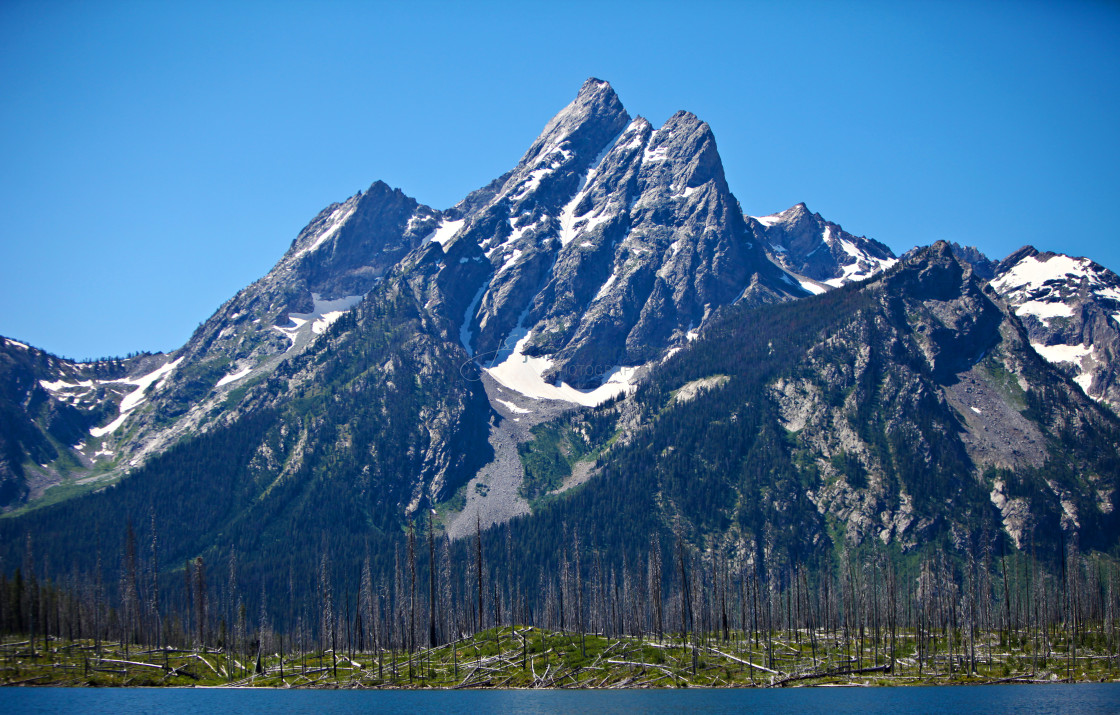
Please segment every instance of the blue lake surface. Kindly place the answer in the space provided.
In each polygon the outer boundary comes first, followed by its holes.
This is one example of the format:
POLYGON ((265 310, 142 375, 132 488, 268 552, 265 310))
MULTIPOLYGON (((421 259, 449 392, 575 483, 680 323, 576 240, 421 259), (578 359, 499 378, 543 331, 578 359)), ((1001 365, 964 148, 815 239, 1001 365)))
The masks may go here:
POLYGON ((1120 712, 1120 684, 1026 685, 860 688, 806 688, 790 689, 583 691, 539 690, 491 691, 405 691, 200 689, 68 688, 0 688, 0 713, 82 713, 86 715, 105 713, 255 713, 264 711, 326 715, 341 713, 527 715, 542 713, 755 713, 770 715, 859 713, 864 714, 908 713, 946 715, 1038 713, 1060 715, 1095 713, 1114 715, 1120 712))

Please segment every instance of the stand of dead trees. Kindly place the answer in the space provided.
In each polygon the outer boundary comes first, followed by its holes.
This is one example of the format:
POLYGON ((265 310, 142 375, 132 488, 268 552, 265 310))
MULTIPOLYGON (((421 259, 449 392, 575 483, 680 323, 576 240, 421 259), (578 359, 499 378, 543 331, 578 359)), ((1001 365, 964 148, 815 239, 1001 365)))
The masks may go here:
POLYGON ((263 656, 279 655, 280 661, 334 670, 359 655, 377 660, 378 676, 416 683, 432 670, 431 649, 495 628, 534 627, 571 636, 586 654, 585 636, 593 635, 691 649, 693 669, 712 653, 748 669, 751 677, 770 684, 829 674, 880 672, 919 677, 930 673, 1007 677, 1012 654, 1017 668, 1075 678, 1090 659, 1110 674, 1120 666, 1120 565, 1108 557, 1082 554, 1070 545, 1058 564, 1045 565, 1025 553, 987 550, 976 553, 892 557, 884 550, 843 550, 828 561, 806 564, 765 558, 766 550, 744 542, 719 552, 698 552, 679 537, 666 541, 653 534, 641 558, 609 564, 574 531, 565 534, 556 567, 525 579, 516 567, 508 536, 500 553, 484 549, 480 532, 462 549, 435 533, 429 518, 422 548, 412 525, 393 557, 393 572, 378 578, 368 556, 359 564, 334 564, 326 547, 314 571, 313 601, 297 603, 295 582, 304 576, 289 567, 287 592, 271 593, 263 586, 242 582, 236 551, 223 563, 206 563, 201 556, 175 567, 178 589, 161 572, 158 539, 139 545, 129 524, 117 559, 98 559, 95 572, 58 577, 37 559, 29 536, 22 565, 0 573, 0 632, 26 639, 31 654, 57 640, 111 643, 118 649, 222 652, 224 673, 250 672, 263 656))

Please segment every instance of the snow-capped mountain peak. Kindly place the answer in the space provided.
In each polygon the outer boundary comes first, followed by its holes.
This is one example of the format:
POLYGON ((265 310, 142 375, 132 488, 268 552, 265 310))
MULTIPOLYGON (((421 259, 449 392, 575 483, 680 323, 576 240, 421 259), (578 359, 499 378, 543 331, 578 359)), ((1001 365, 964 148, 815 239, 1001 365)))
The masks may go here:
POLYGON ((1001 263, 993 286, 1003 294, 1039 302, 1058 300, 1073 293, 1091 292, 1099 298, 1107 300, 1120 300, 1120 278, 1114 273, 1087 258, 1077 258, 1051 252, 1041 253, 1029 246, 1015 252, 1001 263))
POLYGON ((1120 407, 1120 385, 1116 384, 1114 364, 1120 356, 1120 276, 1089 259, 1049 252, 1041 253, 1028 245, 1013 253, 997 266, 991 285, 1005 300, 1027 329, 1032 345, 1039 354, 1074 379, 1090 397, 1116 408, 1120 407))
POLYGON ((477 286, 482 296, 470 304, 460 335, 469 337, 468 350, 509 359, 535 358, 547 383, 567 383, 584 390, 596 389, 622 368, 631 368, 659 358, 667 348, 679 342, 717 306, 728 304, 750 290, 755 299, 782 300, 802 292, 783 280, 752 239, 734 196, 730 194, 710 127, 690 112, 677 112, 656 130, 642 117, 631 119, 607 85, 589 80, 577 97, 552 120, 512 172, 458 206, 467 213, 467 224, 457 240, 473 241, 491 262, 493 273, 477 286))

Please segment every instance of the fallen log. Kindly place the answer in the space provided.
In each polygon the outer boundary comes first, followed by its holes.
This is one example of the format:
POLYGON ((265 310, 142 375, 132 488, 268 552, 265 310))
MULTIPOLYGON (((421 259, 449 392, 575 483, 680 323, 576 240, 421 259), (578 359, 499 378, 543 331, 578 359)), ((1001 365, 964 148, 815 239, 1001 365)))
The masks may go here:
POLYGON ((892 670, 892 664, 887 664, 865 668, 822 671, 791 676, 785 678, 774 682, 773 685, 778 686, 783 686, 787 683, 804 680, 808 680, 825 677, 833 677, 849 675, 855 675, 880 672, 890 673, 892 670))
POLYGON ((673 676, 672 672, 666 668, 660 665, 633 661, 627 661, 608 659, 607 663, 632 666, 633 667, 640 667, 659 670, 667 675, 673 676))
POLYGON ((195 658, 201 661, 209 667, 215 674, 219 674, 217 669, 210 663, 207 660, 196 653, 190 654, 195 658))
POLYGON ((101 663, 108 663, 139 666, 153 668, 161 670, 165 670, 165 666, 161 665, 141 662, 121 660, 102 658, 98 660, 101 663))
POLYGON ((2 683, 7 686, 13 686, 33 682, 44 678, 51 677, 48 675, 40 675, 36 676, 22 680, 2 683))
POLYGON ((780 671, 775 670, 758 665, 751 662, 722 652, 712 647, 707 647, 707 650, 711 652, 733 661, 753 668, 761 671, 776 675, 781 675, 780 671))

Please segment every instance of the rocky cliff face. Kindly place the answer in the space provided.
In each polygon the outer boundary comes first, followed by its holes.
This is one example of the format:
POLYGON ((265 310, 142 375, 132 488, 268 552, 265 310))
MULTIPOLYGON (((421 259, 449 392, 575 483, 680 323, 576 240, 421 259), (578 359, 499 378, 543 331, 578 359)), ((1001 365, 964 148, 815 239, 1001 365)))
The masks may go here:
MULTIPOLYGON (((1115 410, 1120 409, 1120 391, 1116 360, 1120 337, 1120 276, 1088 259, 1050 252, 1042 253, 1029 246, 1020 249, 997 264, 975 248, 953 244, 951 249, 961 262, 968 264, 977 278, 991 283, 991 287, 1009 307, 1026 328, 1032 346, 1043 358, 1077 383, 1088 396, 1115 410)), ((918 255, 924 249, 916 247, 902 256, 903 261, 918 255)))

